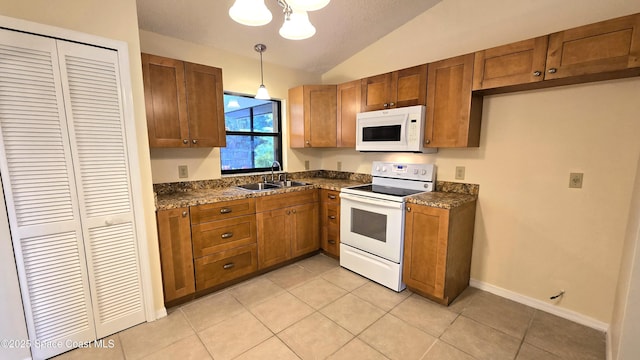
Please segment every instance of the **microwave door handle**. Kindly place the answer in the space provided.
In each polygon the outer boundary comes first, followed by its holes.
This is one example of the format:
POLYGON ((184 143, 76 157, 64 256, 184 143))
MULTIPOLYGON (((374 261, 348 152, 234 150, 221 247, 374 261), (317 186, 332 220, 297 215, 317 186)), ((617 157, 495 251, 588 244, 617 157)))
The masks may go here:
POLYGON ((399 202, 394 202, 382 201, 374 199, 364 197, 356 196, 352 196, 348 194, 341 194, 341 198, 352 201, 360 203, 373 205, 378 206, 395 209, 403 209, 403 203, 399 202))

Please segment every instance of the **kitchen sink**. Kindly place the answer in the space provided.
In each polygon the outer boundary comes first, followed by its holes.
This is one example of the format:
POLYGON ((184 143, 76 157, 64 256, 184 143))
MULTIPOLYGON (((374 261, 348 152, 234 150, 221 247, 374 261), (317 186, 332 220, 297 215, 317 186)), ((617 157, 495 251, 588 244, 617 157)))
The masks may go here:
POLYGON ((304 186, 308 185, 307 183, 294 181, 275 181, 273 182, 268 182, 268 184, 272 184, 276 185, 281 188, 290 187, 304 186))
POLYGON ((238 187, 247 190, 256 191, 271 190, 281 188, 281 187, 275 184, 271 183, 266 183, 260 182, 258 183, 251 183, 242 185, 238 185, 238 187))
POLYGON ((271 190, 283 188, 302 186, 308 185, 307 183, 295 181, 275 181, 271 182, 264 182, 252 183, 241 185, 236 186, 246 190, 254 191, 258 191, 271 190))

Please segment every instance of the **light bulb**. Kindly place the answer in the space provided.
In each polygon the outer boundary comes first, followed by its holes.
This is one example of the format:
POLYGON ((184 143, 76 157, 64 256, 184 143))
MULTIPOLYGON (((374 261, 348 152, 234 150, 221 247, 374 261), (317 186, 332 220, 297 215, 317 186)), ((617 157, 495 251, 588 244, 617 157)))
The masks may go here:
POLYGON ((280 35, 284 38, 292 40, 301 40, 306 39, 312 37, 316 33, 316 29, 310 22, 306 11, 298 11, 294 9, 290 16, 289 20, 285 19, 283 24, 279 31, 280 35))
POLYGON ((270 100, 271 98, 266 88, 262 83, 259 88, 255 97, 255 99, 266 100, 270 100))
POLYGON ((236 0, 235 2, 229 10, 229 16, 235 21, 241 24, 249 26, 261 26, 269 23, 272 19, 272 14, 266 6, 263 0, 236 0))

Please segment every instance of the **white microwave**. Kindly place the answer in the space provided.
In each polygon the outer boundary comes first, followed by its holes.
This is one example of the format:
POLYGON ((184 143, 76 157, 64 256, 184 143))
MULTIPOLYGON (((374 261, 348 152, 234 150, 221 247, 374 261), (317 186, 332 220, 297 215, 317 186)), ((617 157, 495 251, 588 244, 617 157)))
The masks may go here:
POLYGON ((424 148, 425 106, 419 104, 418 106, 404 107, 392 109, 358 113, 356 119, 356 150, 364 152, 421 152, 430 153, 437 152, 437 148, 424 148))

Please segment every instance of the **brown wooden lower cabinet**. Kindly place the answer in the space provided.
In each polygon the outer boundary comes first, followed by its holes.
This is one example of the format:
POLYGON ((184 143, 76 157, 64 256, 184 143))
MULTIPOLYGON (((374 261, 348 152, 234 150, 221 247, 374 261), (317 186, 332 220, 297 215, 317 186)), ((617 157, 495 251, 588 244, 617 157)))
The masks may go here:
POLYGON ((161 263, 165 303, 195 293, 194 271, 189 213, 189 208, 184 208, 157 211, 158 234, 160 249, 161 263))
POLYGON ((340 239, 339 235, 340 231, 340 204, 339 191, 325 190, 320 190, 320 201, 321 207, 320 211, 321 225, 321 248, 328 254, 338 259, 340 251, 340 239))
POLYGON ((273 195, 258 198, 256 202, 258 238, 258 268, 262 269, 279 264, 292 258, 312 252, 319 249, 319 224, 318 193, 316 189, 312 190, 273 195))
POLYGON ((403 276, 403 280, 409 289, 419 294, 446 305, 453 301, 469 284, 476 201, 467 204, 450 210, 413 204, 407 204, 406 210, 403 276))

